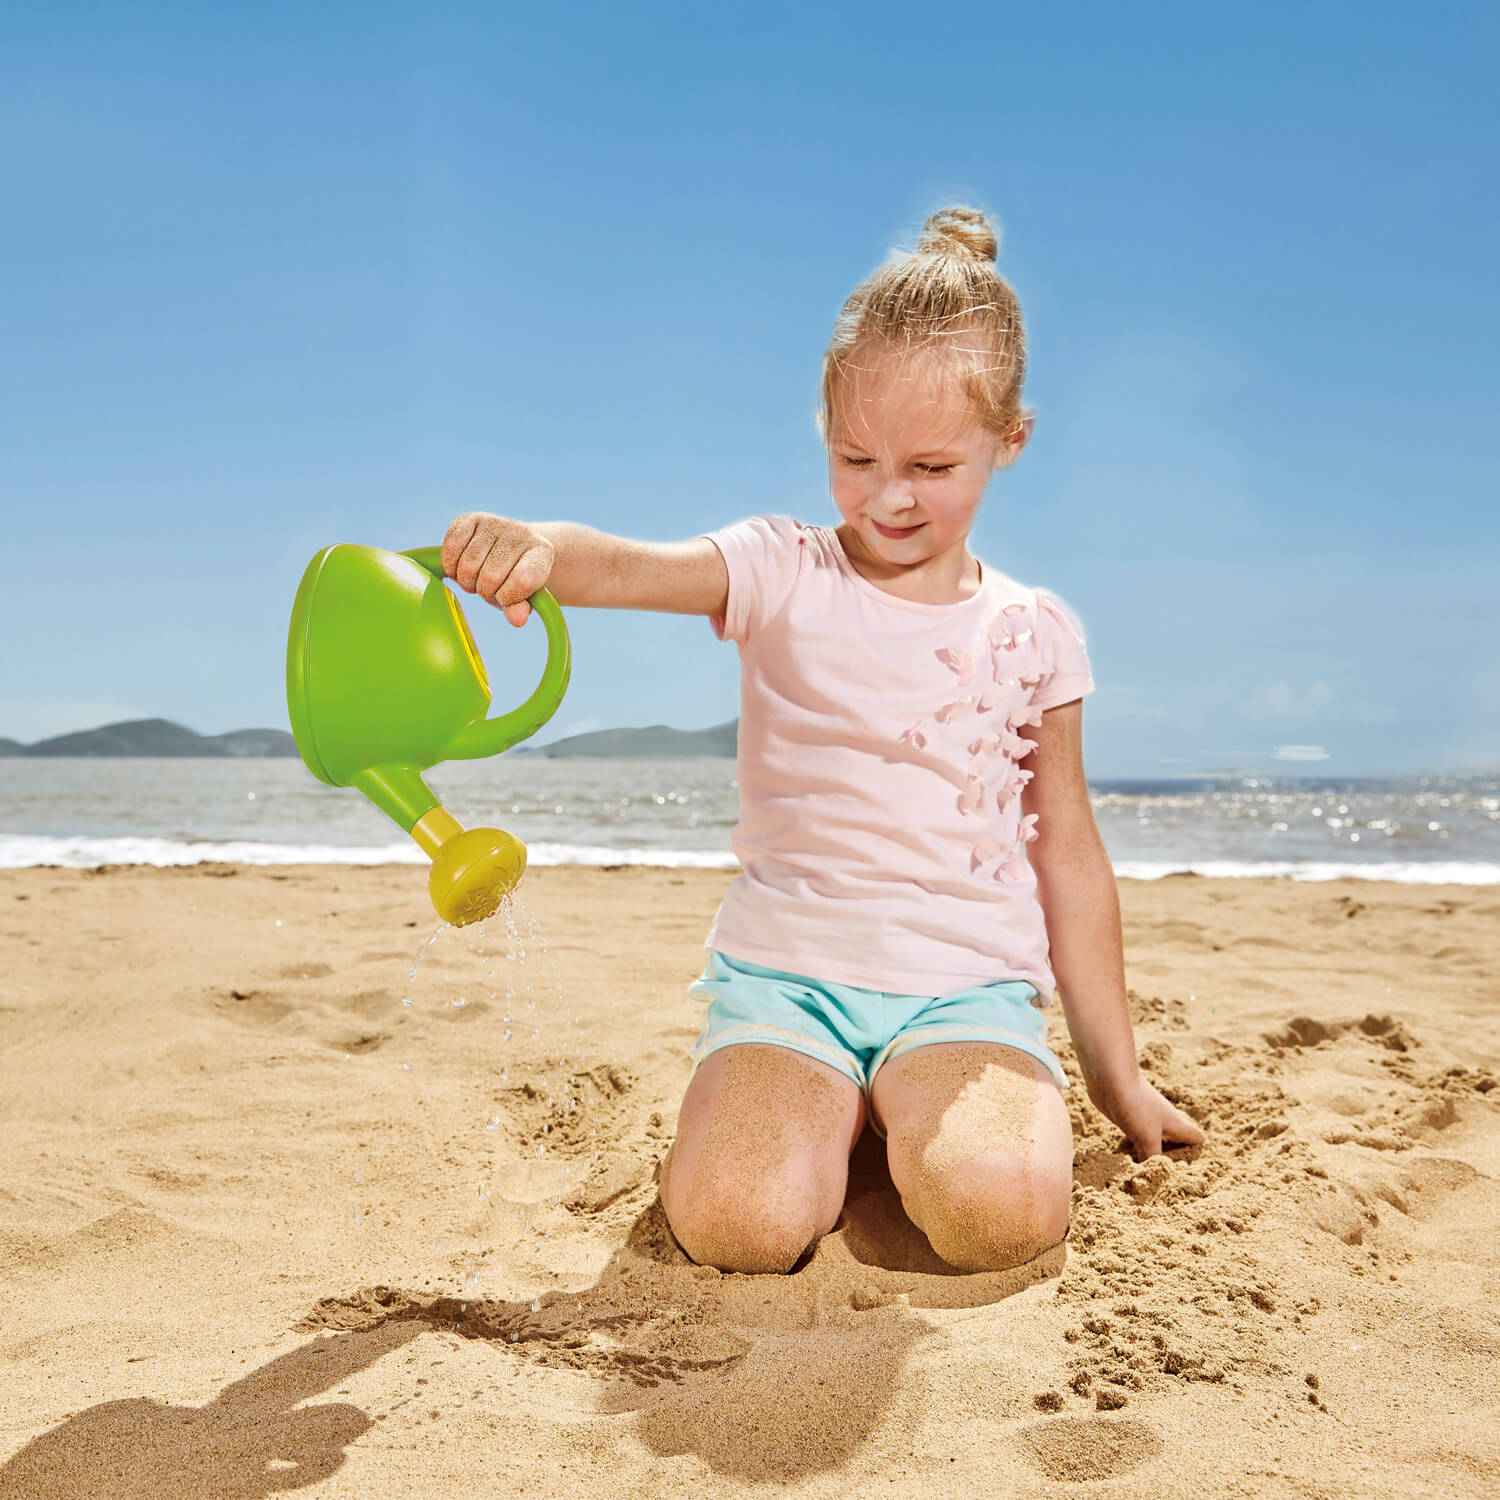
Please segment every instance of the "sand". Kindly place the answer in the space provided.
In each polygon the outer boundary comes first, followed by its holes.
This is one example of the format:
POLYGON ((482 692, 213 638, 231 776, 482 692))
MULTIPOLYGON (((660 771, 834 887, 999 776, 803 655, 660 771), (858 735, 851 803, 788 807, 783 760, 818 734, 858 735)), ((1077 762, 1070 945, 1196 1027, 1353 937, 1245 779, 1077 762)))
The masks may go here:
MULTIPOLYGON (((957 1274, 905 1218, 875 1137, 858 1141, 839 1223, 789 1275, 724 1275, 689 1262, 667 1232, 655 1186, 689 1068, 702 937, 729 872, 534 869, 523 885, 517 932, 443 933, 408 983, 411 960, 435 926, 417 869, 182 869, 0 873, 0 1496, 56 1496, 849 1495, 1480 1495, 1500 1471, 1500 976, 1500 889, 1174 878, 1122 885, 1132 1012, 1143 1062, 1162 1090, 1208 1129, 1206 1145, 1135 1163, 1077 1085, 1067 1096, 1076 1140, 1071 1237, 1009 1273, 957 1274)), ((1076 1080, 1076 1061, 1057 1010, 1050 1039, 1076 1080)))

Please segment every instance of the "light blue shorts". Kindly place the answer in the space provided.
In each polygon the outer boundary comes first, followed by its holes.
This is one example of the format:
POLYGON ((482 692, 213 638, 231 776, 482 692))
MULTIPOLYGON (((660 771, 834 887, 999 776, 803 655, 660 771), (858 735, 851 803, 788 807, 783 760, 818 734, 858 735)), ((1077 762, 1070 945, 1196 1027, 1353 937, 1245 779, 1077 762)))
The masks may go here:
POLYGON ((997 1043, 1024 1051, 1044 1063, 1061 1090, 1070 1087, 1058 1059, 1046 1044, 1047 1017, 1033 1002, 1039 992, 1026 980, 1009 980, 932 997, 862 989, 764 967, 713 949, 705 973, 690 986, 689 993, 710 998, 699 1037, 689 1052, 695 1065, 720 1048, 741 1043, 765 1043, 786 1047, 826 1063, 852 1079, 865 1094, 867 1105, 874 1077, 888 1059, 927 1044, 972 1041, 997 1043))

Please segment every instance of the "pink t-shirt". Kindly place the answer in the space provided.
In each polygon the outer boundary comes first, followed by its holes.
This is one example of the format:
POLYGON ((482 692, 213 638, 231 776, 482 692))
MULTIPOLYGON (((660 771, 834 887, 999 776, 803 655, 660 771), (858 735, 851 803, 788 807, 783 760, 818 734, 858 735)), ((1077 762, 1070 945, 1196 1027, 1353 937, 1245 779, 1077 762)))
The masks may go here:
POLYGON ((722 551, 730 575, 726 615, 709 621, 718 637, 738 643, 742 668, 738 760, 741 815, 731 842, 742 869, 721 903, 705 944, 754 963, 862 988, 930 997, 1009 979, 1028 980, 1046 1006, 1056 998, 1044 920, 1025 847, 1038 834, 1035 815, 1022 819, 1020 790, 1032 775, 1026 761, 1036 743, 1020 733, 1046 709, 1079 698, 1094 688, 1080 625, 1056 596, 1021 585, 981 562, 981 584, 975 596, 953 605, 910 602, 883 591, 854 570, 833 527, 809 526, 784 516, 758 515, 706 534, 722 551))

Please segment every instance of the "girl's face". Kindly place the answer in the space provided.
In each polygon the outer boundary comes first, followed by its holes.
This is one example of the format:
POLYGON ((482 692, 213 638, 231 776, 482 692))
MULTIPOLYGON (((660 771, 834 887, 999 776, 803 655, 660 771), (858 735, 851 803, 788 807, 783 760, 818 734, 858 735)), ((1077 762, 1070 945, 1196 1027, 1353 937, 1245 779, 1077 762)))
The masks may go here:
POLYGON ((961 577, 967 537, 992 472, 1010 462, 1023 448, 1031 426, 1026 420, 1009 443, 985 429, 935 360, 888 355, 864 357, 844 376, 829 437, 830 485, 836 508, 872 560, 886 563, 898 573, 936 562, 922 570, 939 580, 954 566, 953 582, 961 577))

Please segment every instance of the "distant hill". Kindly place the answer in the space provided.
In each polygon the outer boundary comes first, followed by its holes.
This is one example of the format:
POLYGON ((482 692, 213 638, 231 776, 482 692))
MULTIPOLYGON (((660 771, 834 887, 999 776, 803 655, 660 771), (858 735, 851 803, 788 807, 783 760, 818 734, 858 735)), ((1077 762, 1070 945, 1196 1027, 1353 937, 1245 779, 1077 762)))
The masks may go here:
MULTIPOLYGON (((259 758, 297 756, 293 735, 280 729, 245 729, 206 737, 174 722, 158 718, 117 723, 54 737, 28 745, 9 739, 0 739, 0 756, 71 757, 126 757, 259 758)), ((577 735, 540 747, 524 745, 511 753, 560 758, 583 756, 614 758, 655 758, 679 756, 736 756, 737 724, 736 720, 703 730, 683 731, 664 725, 606 730, 577 735)))
POLYGON ((527 747, 517 752, 559 758, 584 756, 614 758, 658 758, 678 756, 709 756, 733 758, 736 754, 738 721, 734 720, 708 729, 686 731, 659 724, 643 728, 625 728, 597 731, 576 735, 539 747, 527 747))
POLYGON ((57 736, 17 748, 9 753, 37 757, 211 757, 256 758, 294 756, 298 753, 291 733, 273 729, 246 729, 205 737, 179 724, 161 718, 119 722, 91 730, 57 736))

